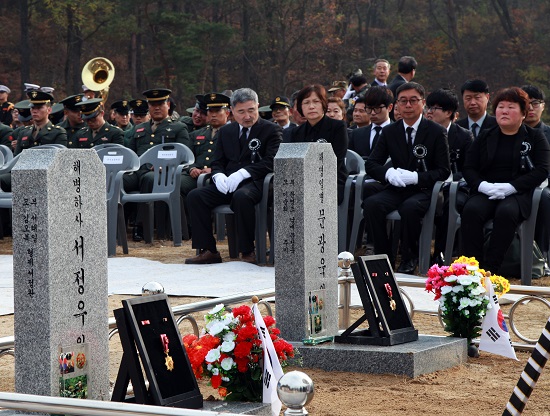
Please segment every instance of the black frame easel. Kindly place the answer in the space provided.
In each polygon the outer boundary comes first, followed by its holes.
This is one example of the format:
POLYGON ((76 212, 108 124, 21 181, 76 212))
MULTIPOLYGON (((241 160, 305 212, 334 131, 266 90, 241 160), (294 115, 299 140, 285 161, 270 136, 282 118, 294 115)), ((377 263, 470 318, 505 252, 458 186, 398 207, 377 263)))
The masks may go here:
POLYGON ((334 341, 338 343, 345 343, 369 345, 380 345, 389 346, 418 340, 418 331, 414 329, 410 316, 402 297, 390 263, 387 255, 360 256, 355 263, 351 266, 358 291, 363 305, 364 313, 360 318, 341 334, 335 337, 334 341), (368 329, 357 329, 364 321, 368 321, 368 329), (390 299, 385 284, 389 284, 393 297, 390 299), (391 306, 392 299, 395 303, 395 311, 391 306))
POLYGON ((179 332, 176 321, 169 306, 167 294, 160 294, 121 301, 124 308, 115 309, 114 313, 123 350, 123 354, 112 396, 112 401, 127 402, 142 404, 199 409, 203 407, 203 399, 194 375, 179 332), (166 355, 161 337, 166 335, 169 341, 169 354, 173 361, 173 369, 169 370, 165 361, 166 355), (135 396, 127 397, 126 393, 131 380, 135 396), (147 390, 142 367, 149 382, 149 387, 147 390))

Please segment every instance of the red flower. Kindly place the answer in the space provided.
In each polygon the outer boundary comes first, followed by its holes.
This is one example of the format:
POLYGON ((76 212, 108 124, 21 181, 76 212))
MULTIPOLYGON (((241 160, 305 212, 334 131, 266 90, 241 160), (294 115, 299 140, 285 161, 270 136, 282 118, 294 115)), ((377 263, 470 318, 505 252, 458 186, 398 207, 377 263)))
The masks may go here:
POLYGON ((263 317, 264 322, 267 327, 269 327, 275 324, 275 320, 272 316, 268 315, 268 316, 263 317))
POLYGON ((211 384, 214 389, 218 389, 220 387, 222 380, 222 378, 220 374, 216 375, 213 375, 211 378, 211 384))
POLYGON ((250 342, 239 342, 241 343, 237 343, 234 349, 234 354, 236 358, 243 358, 248 357, 252 348, 252 343, 250 342))
POLYGON ((258 332, 256 327, 252 325, 245 325, 237 331, 236 336, 237 334, 236 341, 239 342, 252 339, 256 337, 258 332))
POLYGON ((236 361, 238 371, 242 373, 244 373, 248 371, 248 359, 244 358, 236 358, 235 363, 236 361))
POLYGON ((219 395, 222 397, 226 397, 228 392, 227 393, 227 389, 224 387, 220 387, 218 390, 219 395))
POLYGON ((249 316, 250 316, 251 312, 251 308, 250 307, 246 305, 244 305, 237 307, 233 308, 233 313, 234 317, 249 316))

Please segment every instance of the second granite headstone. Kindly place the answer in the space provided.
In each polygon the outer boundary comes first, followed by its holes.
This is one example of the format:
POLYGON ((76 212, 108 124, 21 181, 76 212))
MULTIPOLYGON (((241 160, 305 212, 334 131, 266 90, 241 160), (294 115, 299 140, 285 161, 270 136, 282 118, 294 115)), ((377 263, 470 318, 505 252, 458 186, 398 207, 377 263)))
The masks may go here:
POLYGON ((338 330, 338 295, 337 245, 338 241, 337 218, 336 158, 330 144, 324 143, 282 143, 274 161, 274 187, 275 271, 276 311, 277 325, 285 339, 292 341, 301 341, 311 336, 335 336, 338 330))
POLYGON ((15 372, 15 391, 21 393, 109 400, 109 382, 107 249, 105 168, 93 150, 59 149, 30 149, 24 151, 12 172, 13 184, 13 233, 15 372))

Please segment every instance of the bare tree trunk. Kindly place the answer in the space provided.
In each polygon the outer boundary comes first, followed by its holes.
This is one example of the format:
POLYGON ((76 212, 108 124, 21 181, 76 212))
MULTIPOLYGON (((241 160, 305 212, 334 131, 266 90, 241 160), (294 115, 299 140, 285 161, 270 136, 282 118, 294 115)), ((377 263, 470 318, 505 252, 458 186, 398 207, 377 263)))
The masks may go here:
MULTIPOLYGON (((30 82, 30 61, 31 49, 29 43, 29 11, 28 0, 20 0, 18 3, 20 7, 20 45, 21 67, 21 80, 20 91, 24 90, 23 82, 30 82)), ((24 99, 24 95, 22 92, 19 99, 24 99)))
POLYGON ((465 68, 463 52, 462 47, 458 33, 458 28, 456 14, 456 10, 454 0, 446 0, 447 15, 448 25, 448 33, 450 46, 453 53, 455 62, 458 69, 458 79, 465 79, 465 68))

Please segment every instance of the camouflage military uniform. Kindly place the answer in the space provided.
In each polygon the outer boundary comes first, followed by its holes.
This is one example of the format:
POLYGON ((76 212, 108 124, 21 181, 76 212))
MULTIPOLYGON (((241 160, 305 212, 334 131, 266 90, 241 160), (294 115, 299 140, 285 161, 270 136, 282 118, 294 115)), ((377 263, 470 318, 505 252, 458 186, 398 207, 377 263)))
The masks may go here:
POLYGON ((122 145, 124 144, 123 137, 123 131, 118 127, 105 122, 102 127, 98 131, 94 138, 92 128, 86 127, 79 130, 75 136, 73 146, 71 147, 80 148, 92 148, 95 146, 107 143, 113 143, 122 145))

